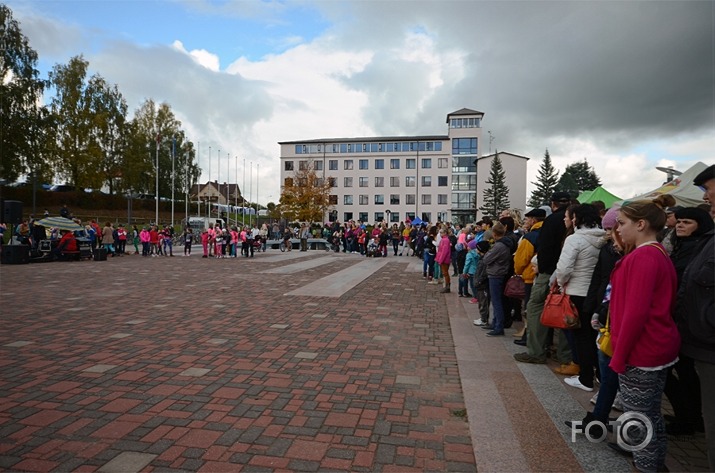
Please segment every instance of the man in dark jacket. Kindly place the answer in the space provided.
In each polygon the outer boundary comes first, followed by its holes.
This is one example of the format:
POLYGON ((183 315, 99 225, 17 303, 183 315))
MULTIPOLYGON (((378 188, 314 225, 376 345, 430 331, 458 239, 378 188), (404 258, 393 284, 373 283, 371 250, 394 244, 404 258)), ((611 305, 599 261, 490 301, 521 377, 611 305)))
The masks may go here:
MULTIPOLYGON (((540 231, 537 244, 538 248, 537 258, 539 275, 534 280, 529 301, 527 305, 527 324, 529 328, 527 338, 527 346, 528 352, 515 354, 514 358, 519 362, 546 364, 546 348, 548 339, 549 329, 540 324, 540 318, 549 289, 549 279, 556 269, 566 231, 564 220, 566 209, 570 203, 570 195, 566 192, 555 192, 551 198, 551 204, 552 214, 545 219, 540 231)), ((558 354, 559 362, 563 365, 568 365, 571 361, 571 355, 564 335, 559 331, 558 342, 558 354)))
MULTIPOLYGON (((715 472, 715 396, 715 230, 711 230, 702 237, 694 256, 683 274, 676 307, 676 320, 682 340, 681 352, 695 360, 695 367, 700 378, 701 386, 702 410, 705 429, 710 470, 715 472)), ((693 183, 705 191, 704 199, 711 205, 711 215, 715 215, 715 165, 711 165, 694 179, 693 183)))

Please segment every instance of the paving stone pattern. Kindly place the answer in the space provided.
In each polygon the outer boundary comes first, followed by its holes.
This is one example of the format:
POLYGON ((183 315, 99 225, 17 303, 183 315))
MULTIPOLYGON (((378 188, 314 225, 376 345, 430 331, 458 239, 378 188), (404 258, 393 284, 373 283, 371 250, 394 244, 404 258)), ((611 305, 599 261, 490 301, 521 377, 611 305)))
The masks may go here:
POLYGON ((406 261, 396 257, 340 297, 287 296, 283 295, 356 263, 355 255, 336 255, 326 264, 284 274, 279 267, 327 255, 309 252, 304 258, 294 255, 283 260, 268 252, 249 259, 153 258, 130 256, 103 261, 0 266, 0 371, 0 469, 19 471, 131 471, 178 470, 229 471, 477 471, 467 420, 459 414, 465 407, 448 316, 438 286, 425 286, 418 274, 405 273, 406 261))

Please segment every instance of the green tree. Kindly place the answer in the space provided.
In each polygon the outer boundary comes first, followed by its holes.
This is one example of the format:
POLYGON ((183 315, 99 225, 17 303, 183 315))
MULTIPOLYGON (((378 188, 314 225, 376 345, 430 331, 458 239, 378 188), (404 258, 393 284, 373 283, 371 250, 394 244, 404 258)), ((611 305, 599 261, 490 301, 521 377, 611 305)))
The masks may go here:
POLYGON ((497 150, 495 154, 491 164, 489 178, 485 183, 491 185, 483 191, 483 205, 478 209, 485 215, 494 218, 498 216, 501 210, 510 208, 510 203, 508 198, 509 190, 505 182, 506 176, 497 150))
POLYGON ((331 206, 329 201, 330 194, 332 189, 329 180, 318 177, 312 165, 308 165, 303 169, 295 171, 293 178, 287 179, 282 190, 279 208, 282 216, 290 221, 302 221, 311 223, 321 221, 331 206))
POLYGON ((102 184, 102 173, 97 171, 101 169, 102 159, 101 150, 96 140, 92 94, 86 81, 88 63, 81 55, 70 59, 67 65, 56 64, 50 73, 50 81, 56 92, 51 101, 51 110, 55 136, 53 149, 57 157, 57 174, 65 179, 68 184, 81 188, 100 188, 102 184))
POLYGON ((564 172, 570 174, 575 181, 579 191, 586 191, 598 188, 601 184, 600 180, 593 169, 588 163, 585 157, 583 161, 571 164, 566 167, 564 172))
POLYGON ((569 172, 564 172, 561 176, 554 190, 562 192, 568 192, 572 198, 576 198, 580 194, 577 182, 569 172))
POLYGON ((535 208, 545 205, 549 205, 551 196, 554 191, 559 179, 559 173, 553 166, 548 149, 546 149, 543 161, 539 168, 536 182, 532 182, 536 187, 531 195, 528 205, 535 208))
POLYGON ((41 171, 46 174, 50 168, 41 165, 46 161, 47 156, 43 156, 45 131, 47 124, 47 110, 39 104, 47 82, 39 78, 39 72, 36 67, 38 59, 36 51, 30 47, 28 39, 22 32, 18 22, 13 18, 11 9, 0 3, 0 90, 0 177, 14 182, 21 174, 32 172, 36 175, 41 171))

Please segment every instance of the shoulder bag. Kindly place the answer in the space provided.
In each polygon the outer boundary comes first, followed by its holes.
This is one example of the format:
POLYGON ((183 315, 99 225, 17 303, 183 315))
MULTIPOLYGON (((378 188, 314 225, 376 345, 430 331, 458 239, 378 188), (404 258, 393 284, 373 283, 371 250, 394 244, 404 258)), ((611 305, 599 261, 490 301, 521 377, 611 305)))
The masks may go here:
POLYGON ((504 293, 506 297, 517 299, 524 299, 526 294, 525 291, 525 283, 523 279, 520 275, 514 275, 510 278, 509 278, 505 286, 504 293))
POLYGON ((568 295, 559 290, 558 286, 555 282, 551 287, 549 292, 546 298, 540 320, 541 324, 547 327, 562 329, 575 329, 580 328, 580 321, 577 310, 575 306, 568 295))

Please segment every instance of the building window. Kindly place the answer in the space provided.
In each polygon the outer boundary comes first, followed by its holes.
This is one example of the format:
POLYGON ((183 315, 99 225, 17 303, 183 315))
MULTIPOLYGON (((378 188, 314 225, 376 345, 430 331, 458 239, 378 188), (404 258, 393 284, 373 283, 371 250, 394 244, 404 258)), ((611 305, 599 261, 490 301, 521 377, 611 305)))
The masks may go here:
POLYGON ((438 176, 438 186, 443 187, 444 187, 448 186, 448 176, 438 176))
POLYGON ((368 213, 366 212, 361 212, 358 214, 358 218, 360 222, 367 222, 368 220, 368 213))
POLYGON ((406 169, 415 169, 416 167, 416 159, 412 158, 408 158, 407 160, 406 158, 406 169))
POLYGON ((390 177, 390 187, 399 187, 399 183, 400 179, 399 177, 390 177))
POLYGON ((316 178, 315 181, 315 186, 318 187, 322 187, 324 183, 324 182, 323 178, 316 178))
POLYGON ((423 158, 422 161, 422 169, 431 169, 432 165, 432 159, 430 158, 423 158))
POLYGON ((303 177, 301 177, 297 179, 297 186, 300 187, 306 187, 307 185, 307 178, 303 177))
POLYGON ((294 169, 294 165, 293 161, 285 161, 284 166, 284 170, 287 171, 293 171, 294 169))
POLYGON ((406 176, 406 182, 405 186, 408 187, 415 187, 416 183, 416 178, 413 176, 406 176))
POLYGON ((452 185, 451 187, 453 191, 476 191, 477 185, 477 176, 472 174, 470 175, 453 175, 452 185))
POLYGON ((400 216, 399 212, 392 212, 389 214, 390 218, 390 222, 393 223, 398 223, 400 220, 400 216))
POLYGON ((378 194, 374 196, 374 203, 377 205, 383 205, 384 203, 384 195, 380 194, 378 194))
POLYGON ((413 212, 407 212, 405 216, 405 219, 414 220, 415 216, 415 213, 413 212))
POLYGON ((476 165, 473 157, 455 156, 452 161, 452 173, 459 173, 470 172, 472 173, 476 172, 476 165))
POLYGON ((329 160, 329 170, 338 170, 338 160, 329 160))
POLYGON ((293 185, 293 178, 285 178, 284 182, 284 186, 287 187, 292 187, 293 185))
POLYGON ((303 146, 301 145, 295 145, 295 153, 298 154, 302 154, 303 152, 303 146))
POLYGON ((317 160, 319 161, 314 161, 314 167, 315 171, 322 171, 323 169, 323 161, 321 160, 317 160))
POLYGON ((359 169, 361 170, 365 170, 369 169, 368 160, 366 159, 360 159, 359 162, 359 169))
POLYGON ((344 212, 343 222, 347 222, 353 219, 353 212, 344 212))
POLYGON ((415 195, 413 194, 407 194, 405 199, 406 205, 414 205, 415 203, 415 195))
POLYGON ((398 194, 391 194, 390 197, 390 205, 399 205, 400 203, 400 195, 398 194))
POLYGON ((477 138, 454 138, 452 141, 452 155, 459 155, 464 154, 477 155, 477 138))
POLYGON ((390 168, 393 169, 400 169, 400 159, 390 159, 390 168))
POLYGON ((345 195, 344 198, 344 205, 353 205, 353 196, 351 195, 345 195))
POLYGON ((368 205, 369 203, 369 196, 367 195, 359 195, 359 204, 362 205, 368 205))
POLYGON ((368 187, 368 178, 366 177, 359 177, 359 187, 368 187))
POLYGON ((384 187, 384 177, 375 177, 375 187, 384 187))
POLYGON ((384 213, 382 212, 375 212, 374 216, 375 218, 374 220, 376 223, 381 222, 384 220, 384 213))
POLYGON ((329 195, 329 204, 332 205, 337 205, 338 203, 338 196, 336 195, 329 195))
POLYGON ((344 163, 344 170, 353 170, 353 160, 345 160, 344 163))
POLYGON ((427 205, 431 204, 431 195, 429 194, 423 194, 421 197, 421 203, 427 205))
POLYGON ((422 187, 430 187, 432 182, 432 177, 430 176, 422 176, 421 183, 422 187))
POLYGON ((329 177, 328 179, 330 184, 330 187, 337 187, 337 179, 333 177, 329 177))
POLYGON ((345 177, 344 180, 344 187, 352 187, 353 185, 353 178, 351 177, 345 177))
POLYGON ((375 162, 375 169, 384 169, 384 159, 376 159, 375 162))
POLYGON ((438 204, 441 205, 447 205, 448 203, 447 198, 448 200, 448 195, 446 194, 438 194, 438 204))
POLYGON ((431 220, 431 212, 423 212, 422 215, 422 220, 425 222, 430 222, 431 220))
POLYGON ((438 158, 438 168, 448 168, 449 164, 449 158, 438 158))
POLYGON ((299 170, 307 170, 308 165, 308 161, 304 160, 300 160, 302 161, 299 161, 299 170))

